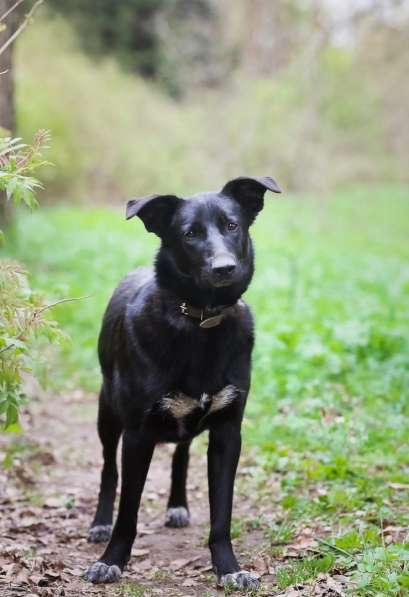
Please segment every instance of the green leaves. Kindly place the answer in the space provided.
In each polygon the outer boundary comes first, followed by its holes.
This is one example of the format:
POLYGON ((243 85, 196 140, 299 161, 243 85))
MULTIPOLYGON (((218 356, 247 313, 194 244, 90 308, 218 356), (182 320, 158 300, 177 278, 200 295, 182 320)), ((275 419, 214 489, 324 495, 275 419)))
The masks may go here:
POLYGON ((409 546, 405 544, 380 547, 370 549, 366 549, 358 560, 356 572, 352 576, 352 580, 355 581, 356 586, 354 594, 358 597, 376 597, 379 595, 396 595, 400 597, 407 594, 406 590, 409 585, 409 546))
POLYGON ((23 203, 31 209, 33 209, 38 206, 38 202, 35 197, 35 190, 42 188, 41 184, 35 179, 31 177, 20 175, 10 176, 9 181, 5 187, 6 195, 8 200, 13 202, 17 206, 23 203))
POLYGON ((62 336, 54 321, 46 318, 45 307, 41 296, 33 292, 29 286, 25 271, 15 262, 3 259, 0 263, 0 426, 9 431, 18 431, 19 410, 26 400, 22 390, 22 372, 32 372, 33 366, 32 353, 35 345, 41 337, 53 341, 58 341, 62 336))
MULTIPOLYGON (((19 411, 25 400, 22 390, 22 373, 33 371, 33 363, 30 357, 34 344, 40 336, 54 340, 58 339, 58 330, 55 323, 44 317, 44 305, 40 296, 31 291, 25 271, 18 263, 3 259, 0 263, 0 426, 8 431, 19 432, 19 411)), ((41 156, 50 135, 45 131, 38 131, 29 147, 19 138, 0 136, 0 191, 5 191, 7 199, 17 205, 24 204, 32 210, 38 205, 35 193, 43 185, 31 174, 46 163, 41 156)), ((0 244, 4 243, 4 234, 0 230, 0 244)))
POLYGON ((47 131, 41 130, 36 133, 31 145, 24 144, 20 138, 14 138, 6 136, 0 136, 0 190, 5 191, 6 195, 8 201, 12 201, 15 205, 25 204, 28 208, 33 209, 39 205, 35 195, 36 191, 42 188, 41 183, 31 174, 48 163, 42 158, 42 153, 46 146, 49 140, 49 135, 47 131))
POLYGON ((330 554, 314 558, 306 558, 300 561, 290 565, 279 567, 276 573, 277 585, 279 589, 284 589, 292 585, 299 585, 311 579, 316 577, 320 574, 328 573, 334 565, 336 559, 330 554))

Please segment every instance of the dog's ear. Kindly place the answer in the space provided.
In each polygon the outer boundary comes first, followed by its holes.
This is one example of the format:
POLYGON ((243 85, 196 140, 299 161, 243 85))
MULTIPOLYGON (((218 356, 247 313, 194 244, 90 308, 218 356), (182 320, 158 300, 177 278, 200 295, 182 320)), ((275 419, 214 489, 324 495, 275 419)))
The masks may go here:
POLYGON ((177 197, 173 195, 152 195, 150 196, 133 199, 127 202, 126 211, 126 218, 127 220, 137 215, 143 222, 147 231, 152 232, 161 237, 169 225, 172 217, 181 200, 177 197))
POLYGON ((221 193, 230 197, 238 202, 248 215, 250 223, 252 223, 260 210, 264 207, 264 195, 267 190, 277 193, 282 193, 274 179, 270 177, 238 177, 226 183, 221 192, 221 193))

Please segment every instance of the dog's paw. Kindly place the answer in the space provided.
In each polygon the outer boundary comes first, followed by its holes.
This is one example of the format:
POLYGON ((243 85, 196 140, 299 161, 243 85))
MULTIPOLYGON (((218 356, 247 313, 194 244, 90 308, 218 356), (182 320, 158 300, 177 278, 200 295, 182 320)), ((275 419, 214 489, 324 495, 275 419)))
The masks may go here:
POLYGON ((91 527, 88 532, 88 541, 91 542, 96 543, 108 541, 110 539, 112 531, 112 525, 97 525, 91 527))
POLYGON ((91 565, 85 573, 83 578, 87 581, 94 583, 106 583, 117 582, 121 577, 121 571, 119 567, 115 565, 108 565, 102 562, 98 561, 91 565))
POLYGON ((188 511, 185 507, 175 507, 173 508, 168 508, 166 513, 165 526, 175 528, 187 527, 190 523, 190 515, 188 511))
POLYGON ((260 583, 257 577, 254 573, 243 570, 237 572, 221 575, 218 579, 218 586, 237 590, 254 590, 259 589, 260 583))

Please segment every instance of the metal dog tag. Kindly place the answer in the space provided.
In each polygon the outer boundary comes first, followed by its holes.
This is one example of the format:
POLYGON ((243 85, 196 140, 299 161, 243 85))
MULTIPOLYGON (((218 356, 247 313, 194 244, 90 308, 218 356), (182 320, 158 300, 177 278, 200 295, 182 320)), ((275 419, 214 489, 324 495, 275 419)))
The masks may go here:
POLYGON ((201 320, 200 327, 203 328, 210 328, 215 327, 219 325, 223 319, 223 314, 218 315, 207 318, 202 321, 201 320))

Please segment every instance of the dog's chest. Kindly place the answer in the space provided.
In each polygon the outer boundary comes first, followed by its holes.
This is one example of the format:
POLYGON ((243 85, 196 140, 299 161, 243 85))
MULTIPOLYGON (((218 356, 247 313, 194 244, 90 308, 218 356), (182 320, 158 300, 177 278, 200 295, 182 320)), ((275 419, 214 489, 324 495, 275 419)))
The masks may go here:
POLYGON ((200 432, 212 415, 220 412, 232 405, 240 396, 240 390, 233 385, 227 385, 218 392, 213 394, 203 393, 198 398, 192 397, 182 392, 173 392, 166 394, 158 400, 154 407, 155 416, 159 416, 167 428, 167 432, 172 435, 172 431, 176 431, 177 439, 182 439, 200 432))

